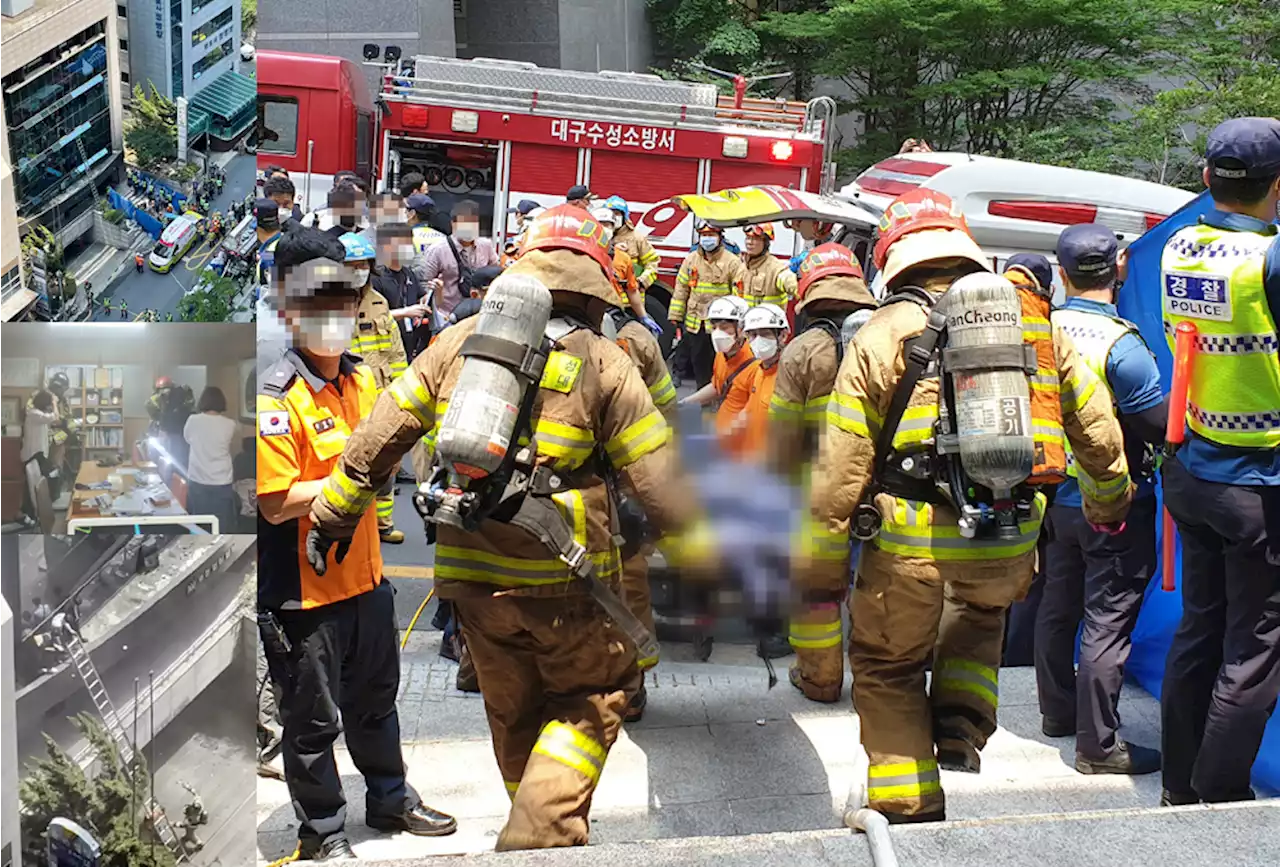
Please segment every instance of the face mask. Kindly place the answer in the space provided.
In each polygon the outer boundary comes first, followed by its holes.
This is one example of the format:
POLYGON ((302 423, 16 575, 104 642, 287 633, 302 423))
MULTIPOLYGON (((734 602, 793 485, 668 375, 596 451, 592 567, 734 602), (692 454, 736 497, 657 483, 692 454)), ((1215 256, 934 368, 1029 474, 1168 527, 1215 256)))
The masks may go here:
POLYGON ((707 252, 713 252, 719 245, 719 237, 712 235, 704 235, 699 237, 699 244, 702 249, 707 252))
POLYGON ((355 313, 348 314, 331 311, 302 317, 299 328, 304 347, 319 354, 328 355, 337 355, 344 351, 350 343, 356 320, 355 313))
POLYGON ((345 228, 353 228, 356 224, 356 219, 355 215, 345 214, 339 216, 338 220, 339 224, 345 228))
POLYGON ((719 330, 712 331, 711 339, 713 347, 716 351, 722 354, 728 354, 733 348, 737 341, 736 337, 726 332, 719 330))
POLYGON ((765 360, 769 360, 776 354, 778 346, 778 342, 776 338, 763 336, 759 336, 751 339, 750 345, 753 353, 758 359, 765 360))
POLYGON ((479 228, 477 224, 471 223, 464 223, 456 225, 455 234, 460 241, 467 242, 473 242, 479 237, 479 228))

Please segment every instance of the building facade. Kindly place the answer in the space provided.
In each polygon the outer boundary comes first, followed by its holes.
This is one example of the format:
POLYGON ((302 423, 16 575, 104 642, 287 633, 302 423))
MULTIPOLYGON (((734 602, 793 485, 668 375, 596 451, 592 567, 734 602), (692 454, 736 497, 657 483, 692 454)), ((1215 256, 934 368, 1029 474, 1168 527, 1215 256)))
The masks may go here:
POLYGON ((13 657, 17 639, 14 618, 6 600, 0 597, 0 867, 17 867, 21 862, 21 839, 19 831, 18 774, 18 760, 16 742, 16 705, 13 657))
POLYGON ((15 240, 34 223, 45 226, 69 251, 92 231, 94 199, 121 173, 123 150, 117 3, 104 0, 6 0, 0 38, 0 72, 3 78, 3 99, 0 108, 0 188, 0 222, 3 226, 3 320, 17 319, 36 300, 11 269, 19 263, 15 240))
POLYGON ((241 13, 239 0, 127 0, 128 28, 127 52, 130 83, 147 88, 149 82, 163 95, 172 99, 183 97, 193 99, 203 88, 223 74, 237 69, 241 38, 241 13))

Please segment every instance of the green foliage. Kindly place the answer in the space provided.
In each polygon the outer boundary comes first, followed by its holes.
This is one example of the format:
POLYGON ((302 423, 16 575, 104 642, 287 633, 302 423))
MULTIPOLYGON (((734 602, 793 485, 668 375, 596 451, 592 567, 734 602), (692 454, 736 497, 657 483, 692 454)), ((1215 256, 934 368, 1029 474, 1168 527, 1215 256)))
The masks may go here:
POLYGON ((241 24, 242 34, 246 39, 250 39, 256 31, 257 15, 257 0, 241 0, 241 24))
POLYGON ((124 219, 124 215, 121 210, 109 207, 103 207, 102 212, 103 220, 108 223, 115 225, 122 223, 124 219))
POLYGON ((113 742, 99 721, 87 715, 79 715, 74 722, 97 754, 102 770, 91 780, 49 737, 45 736, 46 756, 29 767, 19 786, 24 863, 42 863, 45 830, 52 818, 61 817, 77 822, 92 833, 102 849, 102 864, 106 867, 169 867, 175 863, 172 853, 162 845, 140 835, 137 825, 146 800, 148 775, 141 755, 136 756, 134 775, 136 789, 131 783, 129 769, 124 766, 113 742))
POLYGON ((199 164, 195 162, 187 162, 173 170, 170 174, 176 180, 185 182, 193 179, 201 172, 201 168, 199 164))
POLYGON ((217 275, 213 270, 205 270, 202 274, 195 290, 183 298, 179 305, 179 319, 188 322, 220 322, 229 321, 233 313, 237 312, 234 303, 235 297, 240 290, 240 286, 234 279, 217 275))
POLYGON ((173 101, 160 94, 153 85, 149 85, 149 96, 140 85, 135 85, 130 110, 130 116, 125 128, 124 136, 126 145, 134 152, 136 163, 144 169, 153 170, 164 163, 174 160, 177 155, 177 108, 173 101))

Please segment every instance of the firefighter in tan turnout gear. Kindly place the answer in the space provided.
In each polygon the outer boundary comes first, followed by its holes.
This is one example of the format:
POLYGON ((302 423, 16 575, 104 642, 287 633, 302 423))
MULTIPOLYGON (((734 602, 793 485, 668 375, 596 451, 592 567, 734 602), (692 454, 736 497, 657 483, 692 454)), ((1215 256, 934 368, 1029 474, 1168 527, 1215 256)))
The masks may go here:
MULTIPOLYGON (((861 323, 877 305, 851 250, 831 242, 811 250, 801 262, 796 305, 796 336, 784 347, 769 408, 768 461, 774 472, 808 483, 828 402, 848 339, 841 329, 861 323)), ((840 609, 849 585, 849 574, 839 575, 832 570, 808 569, 801 564, 814 560, 848 561, 849 552, 848 532, 829 532, 824 524, 806 522, 797 540, 794 575, 797 597, 793 602, 789 640, 797 658, 790 671, 791 683, 813 701, 833 702, 839 699, 843 682, 842 626, 840 609)))
MULTIPOLYGON (((1090 522, 1117 528, 1126 515, 1132 492, 1119 428, 1108 396, 1066 337, 1043 317, 1024 315, 1018 288, 989 271, 989 261, 970 236, 958 207, 939 192, 916 190, 897 199, 884 214, 874 255, 890 296, 851 342, 831 397, 811 503, 815 518, 842 534, 852 523, 864 544, 851 601, 853 692, 869 763, 866 794, 871 806, 895 822, 940 821, 946 816, 939 769, 979 771, 980 751, 996 728, 1002 625, 1006 609, 1029 585, 1045 501, 1031 480, 1063 477, 1065 435, 1080 469, 1098 484, 1093 496, 1084 498, 1083 509, 1090 522), (926 670, 932 664, 932 689, 926 692, 926 670)), ((833 585, 848 575, 848 562, 831 563, 833 585)))
POLYGON ((681 347, 688 355, 698 389, 711 382, 716 352, 712 346, 709 326, 706 317, 712 303, 718 298, 729 295, 742 296, 747 271, 741 260, 724 246, 723 231, 703 221, 697 221, 698 248, 687 255, 677 274, 675 290, 668 308, 668 318, 683 334, 681 347))
POLYGON ((312 560, 323 566, 325 552, 352 532, 369 500, 425 430, 436 430, 436 476, 417 502, 435 530, 435 576, 440 596, 452 600, 483 691, 496 757, 513 805, 496 843, 499 850, 587 844, 591 798, 631 697, 640 689, 635 620, 606 589, 619 587, 622 566, 615 535, 612 475, 619 474, 659 531, 678 525, 685 507, 674 483, 670 431, 632 359, 599 329, 607 311, 618 303, 603 228, 582 209, 565 205, 547 210, 530 227, 519 259, 491 286, 480 314, 444 331, 379 398, 367 420, 356 430, 311 511, 316 528, 307 541, 312 560))
MULTIPOLYGON (((401 330, 391 315, 389 305, 385 297, 374 289, 371 282, 366 282, 362 290, 355 328, 352 337, 351 349, 372 372, 379 392, 384 390, 407 368, 407 357, 401 337, 401 330)), ((401 544, 405 538, 404 532, 396 529, 394 523, 394 476, 379 490, 376 500, 376 509, 380 541, 392 544, 401 544)), ((356 269, 363 268, 368 278, 376 255, 373 245, 360 234, 348 233, 341 236, 346 252, 346 261, 356 269)))
POLYGON ((747 271, 742 296, 753 307, 767 302, 784 308, 796 294, 797 286, 796 276, 785 262, 770 253, 770 248, 775 236, 774 226, 768 222, 745 227, 745 249, 742 258, 747 271))

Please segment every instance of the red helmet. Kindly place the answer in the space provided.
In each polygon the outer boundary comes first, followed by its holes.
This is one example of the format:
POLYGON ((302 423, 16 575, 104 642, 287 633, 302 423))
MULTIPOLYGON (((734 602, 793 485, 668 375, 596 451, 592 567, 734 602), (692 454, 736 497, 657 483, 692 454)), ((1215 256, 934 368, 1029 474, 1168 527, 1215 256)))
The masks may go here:
POLYGON ((775 239, 775 231, 772 223, 761 223, 747 226, 743 229, 747 236, 756 235, 761 235, 771 241, 775 239))
POLYGON ((167 388, 172 388, 174 385, 173 381, 168 376, 161 376, 155 380, 155 389, 157 390, 167 388))
POLYGON ((877 269, 883 269, 890 247, 907 234, 930 229, 957 230, 970 234, 967 224, 959 207, 948 195, 932 190, 916 188, 898 197, 885 210, 878 227, 879 236, 874 247, 873 257, 877 269))
POLYGON ((820 245, 809 252, 800 264, 797 291, 797 301, 804 301, 807 290, 815 282, 824 278, 839 275, 863 278, 863 272, 851 249, 833 242, 820 245))
POLYGON ((605 228, 584 209, 566 204, 547 209, 535 218, 526 230, 520 251, 521 255, 531 250, 566 249, 589 256, 597 262, 606 276, 612 276, 613 271, 605 228))

